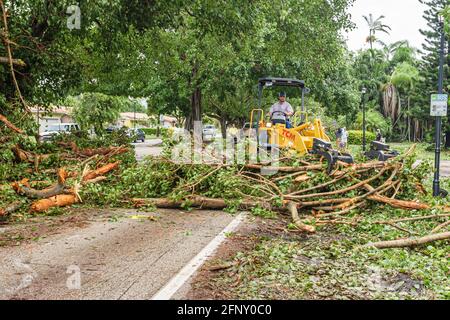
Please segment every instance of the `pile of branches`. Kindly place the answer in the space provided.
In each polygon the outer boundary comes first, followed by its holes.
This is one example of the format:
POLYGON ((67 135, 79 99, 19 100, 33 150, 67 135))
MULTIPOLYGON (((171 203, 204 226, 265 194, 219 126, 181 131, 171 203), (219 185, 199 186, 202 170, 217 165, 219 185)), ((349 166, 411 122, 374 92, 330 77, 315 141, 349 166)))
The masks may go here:
POLYGON ((118 168, 120 161, 101 165, 94 169, 90 169, 87 163, 84 166, 80 174, 76 171, 69 172, 64 168, 59 169, 57 173, 57 182, 50 186, 50 187, 38 190, 31 187, 31 184, 28 179, 24 179, 11 185, 17 194, 25 196, 30 199, 38 199, 33 201, 30 207, 30 212, 44 212, 53 207, 62 207, 72 205, 82 201, 81 197, 79 193, 81 187, 91 183, 96 183, 107 179, 106 174, 115 169, 118 168), (68 184, 68 179, 74 178, 73 182, 68 184))
POLYGON ((52 150, 52 153, 43 153, 36 150, 27 150, 18 143, 1 146, 4 150, 8 149, 15 157, 8 163, 4 163, 3 169, 9 169, 13 176, 22 175, 20 181, 3 181, 0 185, 0 193, 12 188, 15 192, 15 196, 10 199, 3 196, 0 202, 0 219, 4 220, 16 211, 24 209, 32 213, 43 212, 55 207, 63 207, 82 202, 80 192, 85 186, 106 180, 109 173, 114 170, 118 169, 122 159, 134 158, 134 153, 130 147, 126 145, 99 147, 90 147, 80 148, 73 139, 40 146, 52 150))
POLYGON ((7 53, 7 57, 0 57, 0 64, 8 65, 15 91, 15 95, 20 102, 19 107, 11 96, 5 105, 1 102, 0 115, 0 220, 4 220, 13 213, 21 209, 25 203, 32 201, 30 208, 31 212, 42 212, 54 207, 66 206, 82 201, 79 193, 80 189, 87 185, 105 180, 108 173, 118 167, 121 162, 126 164, 135 161, 134 152, 126 145, 130 142, 128 137, 121 137, 115 141, 111 138, 102 140, 84 139, 85 144, 83 148, 79 147, 75 141, 64 141, 66 137, 73 134, 61 135, 56 138, 61 140, 58 147, 57 143, 41 144, 30 136, 35 130, 35 121, 30 113, 30 106, 23 96, 16 78, 16 67, 26 67, 25 61, 14 58, 12 45, 16 45, 10 38, 8 26, 8 14, 2 0, 0 0, 2 26, 0 37, 7 53), (56 172, 56 182, 43 189, 37 188, 32 186, 46 184, 56 172), (8 191, 12 189, 17 193, 13 198, 8 191), (118 155, 123 155, 123 161, 118 159, 118 155), (110 145, 111 141, 120 145, 110 145), (20 181, 11 181, 19 177, 20 181), (23 201, 22 196, 28 200, 23 201))
MULTIPOLYGON (((357 225, 363 214, 370 214, 370 210, 374 206, 384 205, 405 210, 429 210, 432 206, 417 199, 426 192, 422 184, 423 177, 411 169, 414 146, 403 155, 385 162, 375 161, 353 164, 338 162, 334 172, 327 174, 324 159, 311 157, 299 160, 289 155, 277 160, 277 166, 260 164, 235 165, 213 164, 202 164, 203 171, 202 175, 193 175, 191 179, 185 175, 185 167, 196 167, 194 164, 170 163, 170 160, 161 158, 152 161, 156 167, 171 165, 174 177, 172 184, 172 192, 161 198, 135 198, 131 200, 135 206, 151 205, 161 208, 177 208, 185 206, 207 209, 226 209, 233 199, 226 195, 230 191, 232 196, 239 198, 238 208, 244 210, 259 207, 281 212, 289 212, 295 225, 302 231, 314 233, 317 226, 326 225, 346 224, 353 226, 357 225), (226 173, 229 184, 234 190, 228 190, 226 185, 217 186, 226 183, 219 177, 226 173), (211 193, 211 189, 221 190, 223 196, 211 193), (270 175, 262 174, 262 171, 274 173, 270 175), (229 182, 235 178, 235 183, 229 182)), ((448 221, 433 230, 430 236, 423 239, 409 239, 399 242, 370 244, 378 248, 418 244, 430 241, 450 238, 450 232, 435 233, 449 225, 448 221)), ((450 214, 432 216, 446 219, 450 214)), ((449 207, 443 207, 443 211, 450 212, 449 207)))

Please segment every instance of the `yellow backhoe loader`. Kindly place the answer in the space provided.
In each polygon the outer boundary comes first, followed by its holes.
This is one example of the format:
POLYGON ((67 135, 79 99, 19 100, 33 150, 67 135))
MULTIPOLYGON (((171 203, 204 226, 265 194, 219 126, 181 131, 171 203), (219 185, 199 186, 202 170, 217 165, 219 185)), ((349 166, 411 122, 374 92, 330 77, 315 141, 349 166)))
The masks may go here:
POLYGON ((308 153, 322 155, 328 162, 328 170, 330 173, 338 160, 348 163, 353 163, 353 158, 350 154, 340 152, 332 148, 331 142, 319 117, 309 121, 307 112, 305 110, 305 95, 310 91, 305 86, 304 81, 295 79, 275 78, 261 78, 258 83, 258 108, 251 111, 250 118, 250 123, 256 130, 256 135, 258 147, 267 150, 273 148, 286 149, 293 150, 300 155, 304 155, 308 153), (274 125, 271 118, 266 119, 262 106, 262 96, 264 89, 277 86, 299 88, 301 92, 301 111, 295 110, 295 113, 291 120, 292 128, 287 127, 288 116, 284 113, 285 121, 278 121, 274 125))

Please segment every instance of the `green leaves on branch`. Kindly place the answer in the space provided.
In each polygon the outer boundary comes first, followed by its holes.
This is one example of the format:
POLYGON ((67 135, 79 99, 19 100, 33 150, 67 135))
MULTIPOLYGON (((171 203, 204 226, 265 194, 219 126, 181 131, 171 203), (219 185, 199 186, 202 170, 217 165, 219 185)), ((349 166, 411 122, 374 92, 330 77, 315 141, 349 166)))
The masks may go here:
POLYGON ((104 127, 107 124, 116 122, 119 117, 120 110, 117 102, 117 98, 98 93, 86 93, 79 96, 79 101, 75 104, 73 113, 76 120, 81 125, 83 129, 88 130, 92 127, 98 135, 103 135, 104 127))

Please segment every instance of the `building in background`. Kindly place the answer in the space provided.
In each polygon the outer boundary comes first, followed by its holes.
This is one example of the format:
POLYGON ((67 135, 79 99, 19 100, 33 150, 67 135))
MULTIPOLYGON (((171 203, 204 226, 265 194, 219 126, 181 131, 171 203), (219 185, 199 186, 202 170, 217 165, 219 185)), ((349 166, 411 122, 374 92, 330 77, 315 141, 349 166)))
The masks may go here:
POLYGON ((131 128, 135 127, 137 128, 148 127, 150 124, 150 118, 146 113, 132 112, 121 112, 118 121, 116 122, 116 126, 119 127, 124 127, 131 128))
POLYGON ((31 108, 31 112, 36 121, 39 125, 39 133, 44 132, 50 125, 54 125, 64 123, 71 123, 75 122, 72 116, 72 108, 68 107, 60 106, 56 106, 52 107, 49 111, 43 110, 45 109, 38 107, 40 106, 36 106, 31 108))
POLYGON ((160 115, 160 125, 165 128, 168 128, 175 127, 177 123, 177 119, 174 117, 164 115, 160 115))

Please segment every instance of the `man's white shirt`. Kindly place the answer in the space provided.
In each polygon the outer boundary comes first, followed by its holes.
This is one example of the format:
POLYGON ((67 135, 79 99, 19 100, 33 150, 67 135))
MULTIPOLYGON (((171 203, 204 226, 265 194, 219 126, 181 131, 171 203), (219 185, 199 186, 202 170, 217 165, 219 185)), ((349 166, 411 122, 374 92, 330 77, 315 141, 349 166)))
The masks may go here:
POLYGON ((293 113, 293 109, 291 105, 287 102, 283 102, 283 103, 278 102, 274 104, 273 104, 269 112, 271 116, 272 119, 285 120, 286 116, 285 114, 289 113, 293 113))

